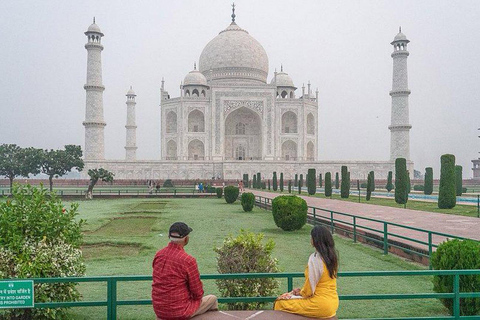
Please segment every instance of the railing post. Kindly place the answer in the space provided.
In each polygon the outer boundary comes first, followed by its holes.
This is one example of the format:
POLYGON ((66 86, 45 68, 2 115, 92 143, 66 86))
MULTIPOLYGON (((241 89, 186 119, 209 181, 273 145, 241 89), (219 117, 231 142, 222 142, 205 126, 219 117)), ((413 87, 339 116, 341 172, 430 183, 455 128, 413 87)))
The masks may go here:
POLYGON ((313 207, 313 220, 315 226, 316 224, 316 209, 317 208, 313 207))
POLYGON ((116 320, 117 295, 117 286, 116 279, 110 277, 107 281, 107 320, 116 320))
POLYGON ((453 286, 454 295, 453 308, 453 315, 455 318, 456 319, 460 319, 460 296, 459 298, 460 285, 459 274, 455 274, 453 280, 454 281, 453 286))
POLYGON ((288 276, 287 279, 287 292, 289 292, 293 290, 293 278, 292 276, 288 276))
POLYGON ((428 245, 429 261, 429 269, 432 270, 431 257, 432 259, 432 234, 429 230, 428 235, 428 245))
POLYGON ((353 240, 355 244, 357 241, 357 231, 356 220, 356 216, 353 216, 353 240))
POLYGON ((388 253, 388 225, 385 221, 384 223, 384 239, 383 244, 384 254, 387 255, 388 253))
POLYGON ((334 232, 334 222, 333 215, 333 211, 330 211, 330 216, 331 230, 332 235, 334 232))

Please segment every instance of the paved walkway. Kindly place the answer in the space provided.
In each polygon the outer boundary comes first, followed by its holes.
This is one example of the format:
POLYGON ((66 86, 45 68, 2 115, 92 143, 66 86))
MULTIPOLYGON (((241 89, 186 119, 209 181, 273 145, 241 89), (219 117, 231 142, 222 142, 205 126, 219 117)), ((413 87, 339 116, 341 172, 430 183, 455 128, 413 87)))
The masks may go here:
MULTIPOLYGON (((398 208, 337 200, 319 198, 302 195, 300 196, 306 200, 309 206, 380 220, 442 233, 473 239, 480 240, 480 218, 460 216, 398 208)), ((388 232, 395 233, 404 236, 423 241, 428 241, 428 236, 420 232, 398 227, 392 226, 388 228, 388 232)), ((365 220, 357 219, 357 223, 368 227, 383 230, 383 225, 365 220)), ((265 197, 274 198, 280 194, 274 193, 255 190, 248 190, 254 194, 265 197)), ((433 243, 438 244, 447 238, 440 236, 433 236, 433 243)), ((339 215, 334 217, 344 219, 344 221, 352 222, 352 218, 343 218, 339 215)), ((330 218, 330 212, 322 212, 322 216, 330 218)), ((404 242, 408 242, 407 241, 392 237, 390 238, 404 242)), ((416 247, 425 248, 419 245, 416 247)))
POLYGON ((313 319, 280 311, 264 310, 253 310, 251 311, 218 311, 208 312, 202 315, 197 316, 191 319, 194 320, 239 320, 237 319, 245 320, 249 319, 256 320, 294 320, 313 319))

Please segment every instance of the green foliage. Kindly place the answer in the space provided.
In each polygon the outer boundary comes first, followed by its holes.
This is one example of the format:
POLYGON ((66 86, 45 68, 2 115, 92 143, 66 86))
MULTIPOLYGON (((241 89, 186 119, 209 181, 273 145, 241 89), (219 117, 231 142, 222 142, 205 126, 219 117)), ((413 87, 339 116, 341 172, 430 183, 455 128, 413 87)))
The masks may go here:
POLYGON ((163 184, 163 187, 166 188, 174 188, 174 185, 171 179, 166 179, 163 184))
POLYGON ((433 192, 433 168, 429 167, 428 166, 425 170, 425 175, 424 194, 427 195, 431 195, 433 192))
POLYGON ((253 179, 252 186, 254 189, 257 189, 257 184, 256 175, 253 175, 253 179))
POLYGON ((208 193, 216 193, 216 188, 214 186, 210 185, 206 185, 205 188, 205 192, 208 193))
POLYGON ((280 184, 280 191, 283 192, 284 190, 284 184, 283 173, 284 172, 280 173, 280 182, 279 180, 280 184))
POLYGON ((316 170, 313 168, 309 169, 308 168, 307 180, 308 195, 315 195, 316 191, 316 170))
POLYGON ((40 173, 40 167, 42 159, 42 150, 33 148, 22 148, 15 144, 2 144, 0 147, 0 176, 6 176, 10 181, 10 188, 12 188, 14 179, 19 176, 23 177, 27 177, 31 174, 34 175, 40 173))
POLYGON ((374 171, 370 171, 370 173, 372 180, 372 190, 371 190, 372 192, 375 191, 375 176, 374 171))
POLYGON ((266 183, 267 182, 263 181, 261 183, 261 188, 264 190, 267 188, 266 183))
POLYGON ((303 184, 303 174, 300 174, 300 177, 298 183, 298 192, 300 195, 302 190, 303 184))
POLYGON ((332 188, 331 173, 329 172, 328 171, 325 175, 325 188, 324 192, 326 197, 331 197, 332 193, 332 188))
POLYGON ((114 177, 114 173, 111 172, 103 168, 98 168, 100 169, 89 169, 88 172, 89 177, 90 175, 90 180, 88 188, 86 195, 86 199, 90 199, 90 201, 93 197, 93 189, 97 182, 100 180, 104 182, 113 182, 114 177))
POLYGON ((217 198, 222 198, 223 194, 223 189, 222 187, 218 187, 216 188, 215 189, 215 193, 216 191, 217 198))
POLYGON ((396 203, 401 204, 406 204, 408 200, 408 193, 407 184, 409 180, 406 165, 406 158, 397 158, 395 161, 395 199, 396 203))
MULTIPOLYGON (((472 240, 463 240, 455 239, 441 243, 433 254, 431 262, 434 269, 439 270, 451 270, 474 269, 480 269, 480 243, 472 240)), ((460 300, 460 316, 477 315, 480 313, 480 298, 464 298, 460 300)), ((462 275, 460 278, 460 292, 480 292, 480 276, 476 275, 462 275)), ((433 282, 434 284, 434 291, 440 293, 449 293, 453 292, 453 276, 439 275, 441 276, 434 276, 433 282)), ((453 315, 453 299, 441 299, 442 302, 450 311, 453 315)))
POLYGON ((413 188, 414 191, 424 191, 425 189, 424 185, 414 185, 413 188))
POLYGON ((367 188, 366 199, 368 202, 371 198, 372 186, 373 186, 372 179, 373 181, 372 172, 374 171, 372 171, 368 174, 367 181, 367 188))
POLYGON ((307 216, 307 212, 308 208, 305 200, 299 197, 295 196, 277 196, 272 202, 272 211, 275 224, 279 227, 285 231, 299 230, 306 224, 307 216))
POLYGON ((275 172, 273 172, 273 191, 277 191, 278 187, 277 178, 277 173, 275 172))
MULTIPOLYGON (((82 241, 81 227, 83 220, 76 221, 78 204, 71 204, 69 208, 64 208, 61 200, 42 187, 38 188, 27 186, 14 185, 12 191, 12 198, 0 203, 0 278, 64 277, 81 276, 85 275, 85 267, 82 261, 82 254, 79 248, 82 241)), ((55 301, 77 301, 80 296, 74 283, 65 283, 61 284, 34 284, 36 303, 55 301)), ((11 309, 4 312, 5 319, 66 319, 66 309, 11 309)))
POLYGON ((342 166, 341 169, 341 175, 342 179, 341 184, 341 198, 347 198, 349 197, 350 189, 350 183, 349 174, 347 166, 342 166))
POLYGON ((243 193, 241 197, 241 203, 242 207, 245 212, 249 212, 252 211, 255 203, 255 195, 252 193, 243 193))
POLYGON ((389 193, 393 188, 392 175, 392 171, 389 171, 388 173, 386 189, 389 193))
POLYGON ((462 166, 458 165, 456 165, 455 167, 455 171, 456 189, 456 196, 461 196, 462 194, 463 189, 462 187, 463 181, 462 166))
POLYGON ((245 188, 249 188, 249 175, 247 174, 243 174, 243 184, 245 188))
POLYGON ((298 174, 295 174, 294 185, 294 187, 298 187, 298 174))
POLYGON ((322 174, 320 173, 318 178, 319 180, 319 187, 322 188, 323 187, 323 183, 322 174))
POLYGON ((224 189, 224 197, 226 202, 230 204, 234 203, 237 199, 239 195, 239 188, 235 186, 226 186, 224 189))
POLYGON ((406 174, 407 182, 407 193, 408 195, 411 191, 411 185, 410 174, 408 170, 407 171, 407 176, 406 174))
POLYGON ((269 192, 271 190, 271 186, 269 178, 268 180, 268 188, 269 192))
POLYGON ((335 177, 335 189, 339 189, 339 174, 340 173, 336 172, 335 177))
POLYGON ((54 190, 53 189, 53 178, 63 176, 69 172, 73 169, 80 171, 83 169, 84 165, 82 158, 82 151, 80 146, 74 145, 66 145, 64 150, 42 150, 41 172, 49 176, 49 183, 50 191, 54 190))
POLYGON ((455 156, 450 154, 446 154, 441 156, 441 166, 440 183, 438 201, 438 207, 441 209, 450 209, 456 206, 455 169, 455 156))
MULTIPOLYGON (((218 247, 213 250, 217 253, 217 269, 219 273, 274 273, 279 272, 278 261, 271 256, 275 245, 272 239, 263 244, 262 242, 264 235, 241 230, 238 236, 229 235, 224 241, 222 247, 218 247)), ((215 281, 222 296, 233 297, 246 297, 269 296, 275 295, 279 284, 277 280, 273 278, 252 278, 248 279, 220 279, 215 281)), ((253 310, 262 309, 266 302, 253 302, 251 303, 231 303, 227 305, 229 310, 253 310)))
POLYGON ((290 179, 288 182, 288 193, 290 193, 291 195, 292 189, 292 182, 290 179))
POLYGON ((257 174, 257 189, 261 189, 263 186, 261 178, 261 175, 259 171, 257 174))

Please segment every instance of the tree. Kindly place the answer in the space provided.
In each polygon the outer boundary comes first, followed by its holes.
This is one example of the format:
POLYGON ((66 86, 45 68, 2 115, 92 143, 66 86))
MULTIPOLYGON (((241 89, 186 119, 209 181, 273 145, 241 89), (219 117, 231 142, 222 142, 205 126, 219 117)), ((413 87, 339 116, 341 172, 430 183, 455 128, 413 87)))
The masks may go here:
POLYGON ((441 166, 440 181, 438 201, 438 207, 441 209, 450 209, 456 206, 456 201, 455 176, 455 156, 451 154, 445 154, 441 156, 441 166))
POLYGON ((408 200, 408 191, 407 187, 408 179, 408 175, 406 165, 406 158, 397 158, 395 161, 395 199, 396 203, 401 204, 406 204, 408 200))
POLYGON ((315 195, 316 191, 316 170, 313 168, 309 169, 308 170, 307 180, 308 194, 311 195, 315 195))
POLYGON ((284 186, 283 173, 280 173, 280 191, 283 192, 284 190, 284 186))
POLYGON ((392 177, 392 171, 389 171, 388 173, 386 189, 389 193, 393 188, 392 177))
POLYGON ((257 174, 257 189, 261 189, 262 188, 262 184, 261 175, 259 171, 257 174))
POLYGON ((252 186, 255 190, 257 187, 257 185, 256 176, 254 173, 253 178, 252 186))
POLYGON ((303 184, 303 174, 300 174, 300 178, 298 182, 298 192, 300 195, 302 190, 303 184))
POLYGON ((247 174, 243 174, 243 184, 245 188, 249 188, 250 187, 249 184, 249 175, 247 174))
POLYGON ((367 190, 366 199, 368 202, 371 198, 372 186, 373 185, 372 182, 373 178, 372 177, 372 172, 374 171, 370 171, 367 178, 367 190))
POLYGON ((268 190, 272 189, 271 188, 270 178, 269 180, 268 178, 268 190))
POLYGON ((27 177, 31 174, 34 175, 40 173, 40 167, 42 156, 41 150, 33 148, 22 148, 15 144, 2 144, 0 147, 0 176, 4 176, 8 178, 10 182, 10 188, 12 191, 13 181, 16 177, 27 177))
POLYGON ((341 174, 342 178, 341 185, 341 198, 347 198, 349 197, 350 187, 350 183, 349 174, 347 166, 342 166, 341 169, 341 174))
POLYGON ((374 171, 372 171, 370 172, 372 179, 372 190, 371 190, 372 192, 375 191, 375 178, 374 171))
POLYGON ((273 191, 277 191, 278 187, 277 178, 277 173, 275 172, 273 172, 273 191))
POLYGON ((73 169, 80 171, 84 168, 84 163, 81 158, 82 154, 81 146, 71 145, 66 145, 64 150, 44 150, 41 165, 41 172, 49 176, 49 187, 51 192, 53 189, 53 177, 59 177, 65 175, 73 169))
POLYGON ((431 195, 433 192, 433 168, 429 167, 425 168, 425 175, 424 190, 424 194, 427 195, 431 195))
POLYGON ((332 193, 332 188, 331 173, 329 172, 328 171, 325 175, 325 188, 324 192, 326 197, 331 197, 332 193))
POLYGON ((295 174, 294 185, 294 187, 298 187, 298 174, 295 174))
POLYGON ((319 187, 322 188, 323 186, 322 174, 320 172, 319 177, 319 187))
POLYGON ((411 191, 411 183, 409 170, 407 170, 406 179, 407 177, 407 196, 411 191))
POLYGON ((86 199, 90 199, 89 200, 93 199, 93 189, 97 182, 100 180, 104 182, 113 182, 114 177, 114 173, 111 172, 103 168, 98 168, 100 169, 89 169, 88 172, 89 177, 90 175, 90 180, 86 196, 86 199))
POLYGON ((292 189, 292 182, 290 179, 288 182, 288 193, 291 193, 292 189))
POLYGON ((456 189, 456 196, 461 196, 462 194, 463 189, 462 182, 463 184, 462 170, 462 166, 458 165, 455 166, 455 171, 456 189))
POLYGON ((340 173, 336 172, 335 177, 335 189, 339 189, 339 184, 340 186, 339 181, 339 174, 340 173))

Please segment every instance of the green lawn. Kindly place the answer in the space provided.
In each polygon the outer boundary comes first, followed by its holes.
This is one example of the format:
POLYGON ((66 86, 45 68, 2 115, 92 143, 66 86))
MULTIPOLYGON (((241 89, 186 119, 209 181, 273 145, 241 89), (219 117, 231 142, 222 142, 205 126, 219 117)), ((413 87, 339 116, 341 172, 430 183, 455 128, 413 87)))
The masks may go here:
MULTIPOLYGON (((406 207, 408 209, 423 211, 465 216, 477 217, 477 207, 472 205, 463 205, 457 204, 453 209, 439 209, 436 202, 431 202, 415 200, 408 200, 406 207)), ((365 194, 360 197, 360 203, 364 203, 397 208, 404 208, 404 205, 397 204, 393 198, 388 198, 372 197, 368 202, 365 198, 365 194)), ((357 195, 352 195, 348 198, 341 198, 339 194, 332 194, 331 199, 354 202, 359 202, 358 192, 357 195)), ((317 193, 313 196, 321 198, 326 198, 323 192, 321 193, 317 193)), ((292 186, 292 194, 298 195, 297 187, 294 191, 292 186)), ((302 196, 308 196, 307 191, 302 191, 302 196)), ((263 190, 261 191, 276 192, 272 190, 263 190)), ((284 194, 288 193, 287 189, 284 189, 284 194)), ((280 193, 278 190, 276 193, 280 193)))
MULTIPOLYGON (((239 204, 227 205, 223 199, 174 199, 162 200, 163 204, 158 204, 160 200, 130 199, 82 201, 80 205, 80 218, 88 220, 85 226, 84 249, 88 276, 103 275, 140 275, 151 274, 151 262, 156 251, 166 245, 168 241, 167 235, 170 224, 176 221, 184 221, 194 229, 186 251, 196 257, 201 274, 216 273, 216 258, 213 248, 221 245, 224 238, 231 233, 235 234, 241 229, 264 233, 266 238, 272 238, 276 244, 274 255, 278 260, 282 272, 303 272, 309 255, 312 251, 309 240, 310 226, 306 226, 301 230, 293 232, 284 232, 275 226, 270 212, 256 208, 250 213, 244 213, 239 204)), ((338 314, 340 318, 420 316, 444 315, 446 311, 438 300, 422 300, 400 301, 341 301, 338 314)), ((335 236, 336 243, 340 258, 340 271, 391 270, 414 270, 424 268, 402 260, 392 255, 385 256, 378 250, 335 236)), ((392 277, 376 278, 339 278, 338 283, 339 294, 391 293, 409 293, 432 292, 431 278, 422 276, 405 278, 392 277)), ((141 283, 127 283, 119 285, 118 294, 120 299, 131 298, 146 299, 150 298, 150 281, 141 283)), ((153 312, 151 306, 129 306, 119 308, 119 319, 153 319, 153 312)), ((106 307, 72 308, 72 319, 100 319, 106 316, 106 307)), ((94 284, 81 284, 80 288, 85 300, 103 300, 106 296, 106 285, 94 284)), ((204 281, 206 293, 218 294, 214 281, 204 281)), ((293 285, 301 286, 303 280, 298 278, 293 285)), ((281 291, 286 290, 286 282, 281 282, 281 291)))

